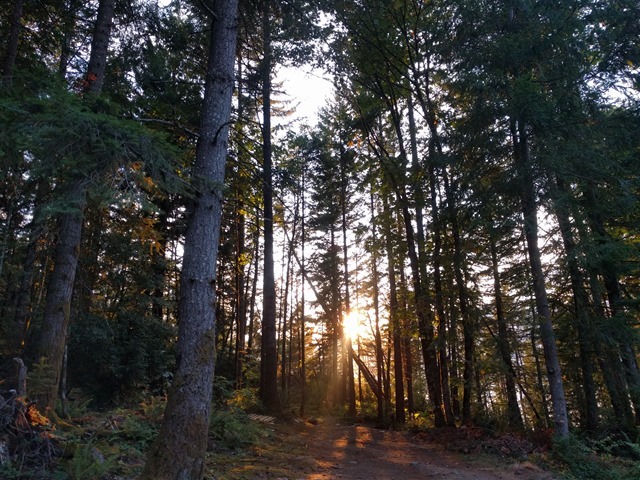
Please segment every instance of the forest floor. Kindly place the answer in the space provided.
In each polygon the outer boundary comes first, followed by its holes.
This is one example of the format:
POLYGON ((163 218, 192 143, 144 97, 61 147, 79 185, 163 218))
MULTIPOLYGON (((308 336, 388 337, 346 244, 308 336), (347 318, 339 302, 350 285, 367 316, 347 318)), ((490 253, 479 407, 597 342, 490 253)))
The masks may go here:
POLYGON ((216 480, 263 479, 294 480, 300 479, 311 480, 333 479, 354 480, 398 479, 497 480, 552 480, 560 477, 547 472, 529 460, 521 449, 530 450, 528 442, 513 437, 492 439, 485 435, 481 438, 474 431, 464 429, 444 430, 430 434, 380 429, 361 424, 341 424, 332 418, 321 420, 315 425, 308 423, 275 424, 269 425, 267 437, 250 451, 233 455, 221 451, 209 457, 209 470, 216 480))

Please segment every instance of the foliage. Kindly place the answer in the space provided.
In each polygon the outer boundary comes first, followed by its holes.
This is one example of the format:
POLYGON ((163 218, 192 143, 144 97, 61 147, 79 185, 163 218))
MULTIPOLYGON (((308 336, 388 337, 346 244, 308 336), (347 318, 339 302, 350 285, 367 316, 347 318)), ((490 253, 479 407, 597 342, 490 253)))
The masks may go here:
POLYGON ((158 425, 139 417, 140 416, 134 414, 132 415, 126 415, 123 422, 119 426, 112 438, 121 438, 125 440, 141 451, 144 451, 156 437, 159 429, 158 425))
MULTIPOLYGON (((93 398, 80 389, 75 389, 72 391, 67 392, 67 410, 66 412, 70 418, 77 418, 86 415, 88 412, 89 406, 93 403, 93 398)), ((61 409, 61 405, 57 405, 59 410, 58 414, 61 418, 63 415, 61 409)))
POLYGON ((39 362, 33 364, 28 374, 28 393, 31 398, 37 398, 42 392, 46 392, 54 378, 53 369, 51 365, 47 362, 46 358, 42 357, 37 361, 39 362))
POLYGON ((210 425, 210 434, 218 443, 220 447, 227 449, 236 450, 247 447, 257 442, 260 438, 262 434, 262 429, 255 422, 251 421, 246 413, 237 409, 230 408, 228 409, 214 409, 211 416, 210 425))
POLYGON ((106 458, 92 443, 82 444, 77 445, 74 451, 73 456, 68 462, 66 466, 66 470, 72 480, 94 480, 102 478, 105 474, 113 469, 117 462, 117 455, 112 455, 106 458))
POLYGON ((158 396, 151 396, 150 398, 141 402, 140 406, 144 415, 148 418, 153 422, 158 422, 161 418, 165 411, 167 398, 158 396))
POLYGON ((69 356, 73 361, 70 365, 70 385, 83 385, 86 391, 92 393, 97 404, 103 404, 116 400, 129 399, 136 403, 142 389, 146 388, 157 394, 162 394, 165 386, 164 375, 172 369, 173 359, 170 348, 170 340, 174 334, 172 327, 152 317, 143 318, 135 312, 120 311, 110 320, 92 314, 84 320, 73 325, 70 334, 69 356))
POLYGON ((555 438, 551 457, 561 465, 568 479, 585 480, 623 480, 637 477, 640 473, 640 464, 636 461, 627 462, 613 459, 609 454, 604 453, 599 447, 605 447, 605 451, 614 447, 623 445, 636 455, 640 449, 636 443, 633 447, 629 446, 630 442, 611 441, 611 438, 594 443, 590 446, 584 441, 573 435, 563 439, 555 438))

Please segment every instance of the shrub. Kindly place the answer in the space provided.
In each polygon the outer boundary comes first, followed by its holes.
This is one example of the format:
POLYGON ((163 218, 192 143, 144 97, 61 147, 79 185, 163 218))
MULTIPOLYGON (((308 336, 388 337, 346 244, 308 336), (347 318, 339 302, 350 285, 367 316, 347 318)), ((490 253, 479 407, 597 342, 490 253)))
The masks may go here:
POLYGON ((248 417, 246 413, 235 409, 220 409, 212 412, 210 426, 210 434, 217 442, 223 448, 235 450, 243 448, 255 443, 259 439, 261 432, 260 427, 251 421, 248 417))
POLYGON ((640 478, 640 465, 634 461, 626 462, 615 459, 608 455, 600 456, 589 446, 574 435, 570 435, 566 438, 554 440, 552 455, 555 460, 561 464, 568 478, 578 480, 624 480, 634 478, 640 478))
POLYGON ((116 456, 105 458, 101 452, 97 448, 90 444, 77 446, 73 456, 67 465, 66 471, 72 480, 88 480, 99 479, 113 468, 116 462, 116 456))

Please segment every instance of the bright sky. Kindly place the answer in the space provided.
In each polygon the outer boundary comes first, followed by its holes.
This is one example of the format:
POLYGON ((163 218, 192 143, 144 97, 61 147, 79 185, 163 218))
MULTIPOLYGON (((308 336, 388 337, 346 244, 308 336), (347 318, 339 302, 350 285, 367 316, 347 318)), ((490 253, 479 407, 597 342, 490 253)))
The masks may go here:
POLYGON ((292 102, 292 107, 297 105, 295 117, 302 123, 306 123, 311 125, 315 124, 318 111, 327 104, 333 95, 333 86, 329 77, 321 70, 309 67, 299 68, 287 67, 285 68, 280 68, 277 74, 276 82, 282 82, 282 88, 290 98, 292 102))

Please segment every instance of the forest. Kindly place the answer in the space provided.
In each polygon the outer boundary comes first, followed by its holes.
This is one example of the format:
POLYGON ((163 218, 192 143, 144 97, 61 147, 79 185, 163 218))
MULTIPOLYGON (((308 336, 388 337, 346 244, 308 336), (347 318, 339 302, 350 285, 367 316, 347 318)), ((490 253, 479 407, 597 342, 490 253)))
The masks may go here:
MULTIPOLYGON (((586 448, 611 442, 606 453, 640 458, 640 5, 634 0, 483 1, 445 0, 4 0, 0 26, 0 478, 104 478, 85 472, 56 473, 57 457, 52 430, 63 432, 78 417, 141 407, 158 421, 151 428, 136 424, 141 456, 140 479, 202 479, 208 439, 214 426, 251 412, 282 418, 333 417, 391 428, 438 429, 473 428, 532 434, 586 448), (287 91, 287 73, 312 71, 329 79, 334 89, 316 116, 304 119, 296 111, 304 106, 287 91)), ((79 434, 75 458, 93 461, 79 434)))

